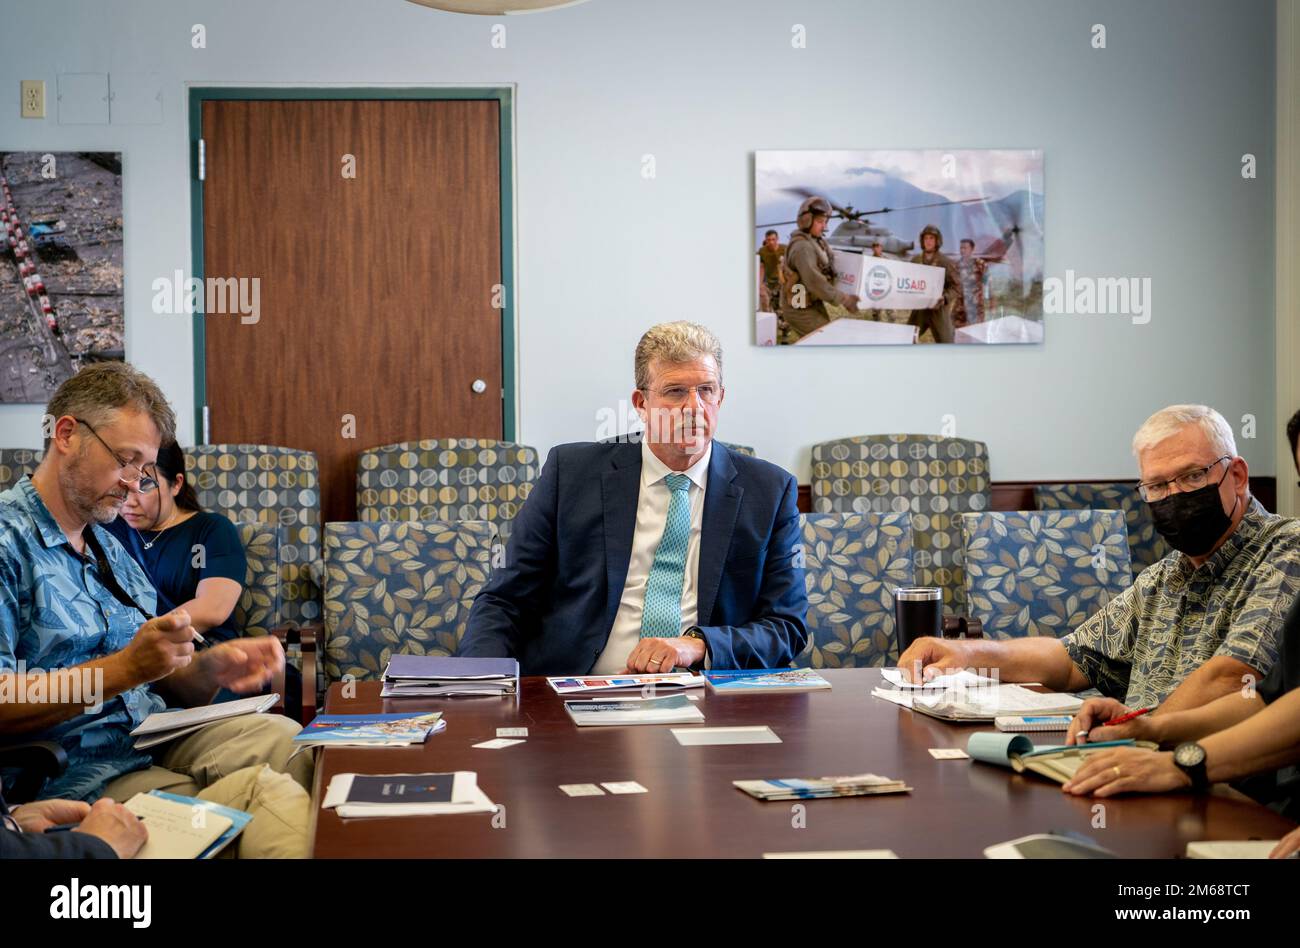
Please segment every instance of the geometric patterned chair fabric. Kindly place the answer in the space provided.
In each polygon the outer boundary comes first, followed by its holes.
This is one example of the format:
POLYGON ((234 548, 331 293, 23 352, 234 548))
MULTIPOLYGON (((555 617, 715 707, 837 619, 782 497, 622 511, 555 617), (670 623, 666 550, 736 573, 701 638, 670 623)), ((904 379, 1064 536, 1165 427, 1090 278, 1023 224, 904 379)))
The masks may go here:
POLYGON ((536 480, 539 472, 538 452, 530 446, 494 440, 465 438, 411 441, 377 447, 360 452, 357 467, 357 515, 362 522, 399 521, 486 521, 496 524, 502 539, 508 538, 513 520, 536 480))
POLYGON ((236 525, 247 561, 247 572, 243 591, 235 610, 236 627, 245 635, 254 636, 266 635, 275 626, 280 604, 278 554, 278 530, 270 524, 245 522, 236 525))
POLYGON ((811 499, 813 512, 911 512, 916 585, 941 587, 946 615, 965 613, 965 587, 962 565, 960 514, 989 510, 991 503, 987 447, 983 442, 931 435, 897 434, 853 437, 817 444, 812 447, 811 499))
POLYGON ((392 654, 455 655, 462 639, 470 607, 490 574, 493 546, 498 541, 494 524, 461 520, 454 523, 401 521, 397 522, 330 522, 325 529, 324 645, 322 659, 326 682, 335 682, 350 674, 355 680, 378 679, 392 654))
POLYGON ((321 609, 319 582, 321 550, 318 466, 314 452, 255 444, 205 444, 186 449, 187 479, 195 488, 200 504, 207 510, 224 514, 236 524, 255 523, 267 525, 276 531, 275 561, 279 570, 278 597, 272 625, 298 626, 320 621, 321 609))
POLYGON ((796 667, 832 668, 895 665, 898 657, 895 629, 894 588, 914 584, 912 517, 907 513, 809 514, 801 516, 803 554, 808 602, 807 623, 810 643, 792 664, 796 667))
POLYGON ((756 457, 756 453, 753 447, 725 442, 720 442, 731 451, 747 456, 756 457))
POLYGON ((1084 483, 1038 484, 1034 489, 1036 506, 1041 510, 1080 509, 1120 509, 1125 515, 1133 571, 1135 575, 1171 553, 1173 549, 1156 530, 1149 506, 1142 499, 1134 482, 1084 483))
POLYGON ((962 515, 968 613, 982 622, 985 637, 1000 639, 1025 636, 1062 636, 1072 631, 1133 583, 1124 513, 1115 509, 1044 511, 994 512, 962 515))
POLYGON ((0 448, 0 491, 7 490, 15 485, 25 476, 34 473, 43 455, 43 451, 38 449, 8 448, 0 448))

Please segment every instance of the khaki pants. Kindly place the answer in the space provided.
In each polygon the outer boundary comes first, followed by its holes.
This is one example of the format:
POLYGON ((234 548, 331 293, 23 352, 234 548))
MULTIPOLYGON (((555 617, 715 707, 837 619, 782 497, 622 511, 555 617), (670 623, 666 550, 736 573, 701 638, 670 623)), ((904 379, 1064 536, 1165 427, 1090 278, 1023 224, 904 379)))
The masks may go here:
POLYGON ((310 791, 314 764, 312 752, 305 750, 289 761, 295 748, 291 739, 301 728, 294 722, 280 715, 256 714, 217 723, 158 748, 155 766, 116 778, 105 787, 105 795, 121 802, 153 789, 204 799, 251 813, 254 818, 228 851, 240 858, 302 858, 308 854, 307 830, 310 817, 310 791))

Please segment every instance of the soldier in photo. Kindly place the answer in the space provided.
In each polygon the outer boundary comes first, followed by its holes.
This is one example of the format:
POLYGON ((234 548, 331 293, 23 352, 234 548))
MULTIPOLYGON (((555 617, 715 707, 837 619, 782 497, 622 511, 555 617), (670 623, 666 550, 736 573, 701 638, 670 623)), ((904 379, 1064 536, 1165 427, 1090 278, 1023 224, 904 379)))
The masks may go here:
POLYGON ((784 259, 787 247, 777 241, 779 237, 777 230, 767 230, 763 243, 757 252, 760 263, 759 307, 762 312, 779 312, 781 292, 784 281, 784 259))
POLYGON ((974 254, 975 244, 971 238, 963 238, 960 242, 960 255, 955 265, 957 270, 961 292, 954 313, 954 326, 959 327, 984 321, 984 286, 986 277, 987 261, 974 254))
POLYGON ((951 258, 939 251, 942 245, 942 233, 936 225, 925 225, 920 234, 921 252, 912 258, 910 262, 943 268, 945 276, 942 295, 934 308, 913 311, 910 323, 918 327, 918 338, 929 329, 936 343, 954 343, 954 330, 953 313, 960 295, 960 285, 956 268, 951 258))
POLYGON ((835 286, 836 277, 831 249, 823 236, 833 209, 825 198, 813 195, 802 202, 797 219, 798 229, 791 233, 786 254, 786 266, 790 274, 783 300, 782 316, 797 339, 829 323, 832 318, 827 306, 842 307, 852 312, 857 310, 858 296, 839 292, 835 286))

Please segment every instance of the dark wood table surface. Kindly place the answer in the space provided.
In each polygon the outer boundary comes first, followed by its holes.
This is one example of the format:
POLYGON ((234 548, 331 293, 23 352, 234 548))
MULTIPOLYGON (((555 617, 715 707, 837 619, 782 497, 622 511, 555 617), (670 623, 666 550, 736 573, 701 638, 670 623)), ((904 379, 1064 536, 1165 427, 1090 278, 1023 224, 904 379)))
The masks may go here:
MULTIPOLYGON (((350 699, 334 684, 326 701, 329 714, 443 710, 447 729, 414 748, 329 748, 317 753, 313 832, 315 857, 757 857, 767 852, 890 848, 901 857, 981 857, 984 847, 1033 833, 1064 829, 1082 833, 1123 857, 1177 857, 1189 841, 1212 839, 1277 839, 1295 825, 1223 786, 1208 795, 1171 794, 1099 800, 1067 796, 1050 780, 968 760, 934 760, 928 748, 964 747, 970 734, 989 725, 950 725, 870 696, 880 677, 878 669, 822 670, 833 690, 798 694, 719 696, 700 688, 704 726, 770 725, 782 744, 681 747, 665 725, 577 728, 544 678, 523 678, 518 697, 381 700, 378 682, 357 683, 350 699), (479 785, 504 814, 342 820, 318 804, 334 773, 456 772, 476 771, 479 785), (857 774, 867 772, 905 780, 913 789, 909 794, 803 801, 802 821, 790 802, 759 802, 733 787, 732 780, 857 774), (558 785, 636 780, 649 793, 570 798, 558 785), (470 745, 494 738, 498 727, 528 727, 526 743, 499 750, 475 749, 470 745)), ((1033 736, 1040 743, 1057 740, 1050 732, 1033 736)))

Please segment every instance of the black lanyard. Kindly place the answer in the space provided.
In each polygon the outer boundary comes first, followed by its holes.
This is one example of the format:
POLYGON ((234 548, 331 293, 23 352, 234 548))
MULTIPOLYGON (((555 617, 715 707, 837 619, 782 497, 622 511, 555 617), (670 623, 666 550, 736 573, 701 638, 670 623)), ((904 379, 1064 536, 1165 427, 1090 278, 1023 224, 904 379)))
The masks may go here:
POLYGON ((118 601, 126 607, 140 612, 147 621, 156 618, 153 614, 139 605, 121 586, 111 569, 102 546, 93 532, 93 526, 87 525, 84 531, 87 546, 94 555, 97 569, 101 582, 118 601))

